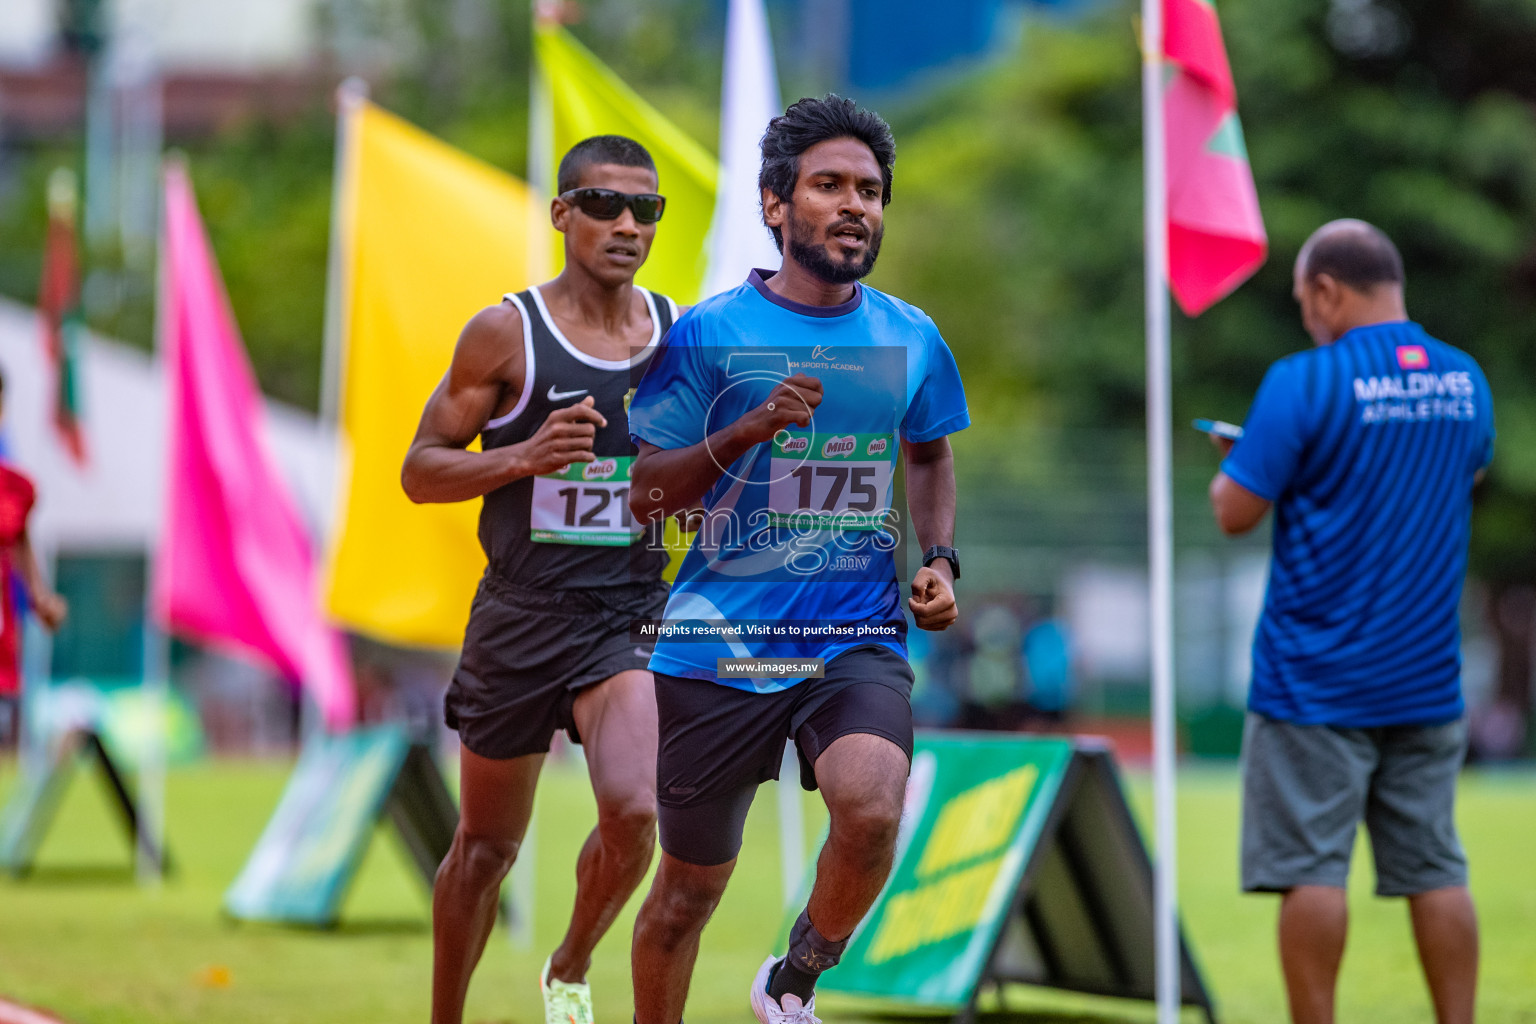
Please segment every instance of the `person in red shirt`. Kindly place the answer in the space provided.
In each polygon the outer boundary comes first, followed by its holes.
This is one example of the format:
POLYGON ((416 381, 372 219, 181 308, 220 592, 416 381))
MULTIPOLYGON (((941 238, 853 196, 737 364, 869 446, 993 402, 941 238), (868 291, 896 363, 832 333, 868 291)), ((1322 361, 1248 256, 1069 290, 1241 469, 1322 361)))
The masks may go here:
MULTIPOLYGON (((67 615, 67 604, 44 580, 28 536, 27 523, 35 498, 35 488, 29 477, 0 459, 0 742, 13 743, 18 719, 15 710, 20 690, 20 629, 11 578, 13 571, 19 577, 33 611, 44 626, 51 631, 56 630, 67 615)), ((3 416, 4 380, 0 375, 0 416, 3 416)))

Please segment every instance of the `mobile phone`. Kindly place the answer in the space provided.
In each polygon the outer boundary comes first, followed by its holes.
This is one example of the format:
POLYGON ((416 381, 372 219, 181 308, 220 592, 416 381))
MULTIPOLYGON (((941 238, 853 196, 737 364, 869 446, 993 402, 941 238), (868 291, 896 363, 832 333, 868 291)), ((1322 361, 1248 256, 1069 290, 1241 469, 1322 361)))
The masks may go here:
POLYGON ((1195 419, 1192 424, 1195 429, 1202 432, 1234 441, 1240 440, 1245 435, 1242 427, 1224 421, 1205 419, 1195 419))

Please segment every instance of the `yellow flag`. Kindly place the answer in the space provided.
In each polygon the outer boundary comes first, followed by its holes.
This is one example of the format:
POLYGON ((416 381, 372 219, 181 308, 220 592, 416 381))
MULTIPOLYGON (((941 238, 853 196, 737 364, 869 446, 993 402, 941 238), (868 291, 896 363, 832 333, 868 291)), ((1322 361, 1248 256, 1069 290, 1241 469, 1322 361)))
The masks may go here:
MULTIPOLYGON (((637 275, 636 282, 686 305, 699 300, 708 262, 707 239, 714 208, 718 163, 706 150, 644 100, 564 29, 554 24, 538 24, 535 33, 535 48, 550 133, 548 183, 555 184, 558 160, 573 144, 596 134, 620 134, 642 143, 657 165, 660 191, 668 200, 649 258, 637 275)), ((557 233, 551 251, 555 270, 563 266, 563 245, 557 233)))
POLYGON ((402 493, 400 466, 425 402, 448 367, 460 329, 480 309, 530 284, 528 241, 536 215, 525 183, 457 150, 375 106, 358 101, 345 116, 342 180, 338 189, 344 330, 339 418, 350 454, 350 469, 342 471, 341 506, 328 560, 327 604, 332 617, 353 630, 398 644, 458 647, 484 560, 475 532, 480 501, 416 506, 402 493))

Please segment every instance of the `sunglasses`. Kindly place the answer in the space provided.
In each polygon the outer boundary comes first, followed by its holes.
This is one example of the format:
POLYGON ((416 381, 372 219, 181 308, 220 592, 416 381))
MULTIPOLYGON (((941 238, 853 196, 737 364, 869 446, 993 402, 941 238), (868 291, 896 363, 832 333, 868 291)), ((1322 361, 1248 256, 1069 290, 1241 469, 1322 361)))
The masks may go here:
POLYGON ((578 207, 589 216, 601 220, 612 220, 621 216, 626 206, 632 211, 636 222, 642 224, 654 224, 660 220, 665 206, 665 197, 652 193, 631 194, 605 188, 587 187, 571 190, 560 194, 559 198, 578 207))

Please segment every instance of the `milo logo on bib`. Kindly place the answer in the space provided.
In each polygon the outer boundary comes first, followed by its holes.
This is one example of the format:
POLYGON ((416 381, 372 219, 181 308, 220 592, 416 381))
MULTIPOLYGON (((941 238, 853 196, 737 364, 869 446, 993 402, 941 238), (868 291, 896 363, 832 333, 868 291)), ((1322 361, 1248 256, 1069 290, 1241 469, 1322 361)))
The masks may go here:
POLYGON ((607 458, 585 464, 582 470, 582 480, 606 480, 614 476, 617 470, 617 461, 613 458, 607 458))
POLYGON ((772 524, 819 530, 881 530, 888 510, 894 464, 893 433, 809 434, 785 429, 775 438, 773 456, 770 461, 768 505, 772 524))
POLYGON ((827 458, 851 455, 857 449, 857 439, 851 435, 844 436, 835 436, 825 441, 822 447, 822 458, 827 458))

